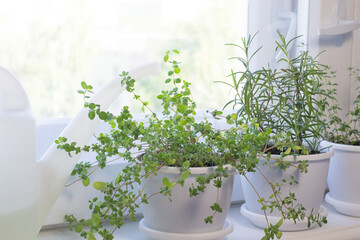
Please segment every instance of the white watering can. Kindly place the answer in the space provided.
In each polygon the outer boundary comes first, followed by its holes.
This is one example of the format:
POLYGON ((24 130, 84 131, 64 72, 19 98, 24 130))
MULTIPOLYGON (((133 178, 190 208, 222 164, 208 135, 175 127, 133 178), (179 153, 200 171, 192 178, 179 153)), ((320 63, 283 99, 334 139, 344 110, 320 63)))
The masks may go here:
MULTIPOLYGON (((26 94, 22 86, 15 76, 5 68, 0 67, 0 240, 35 240, 38 233, 47 216, 63 188, 80 155, 69 156, 65 151, 57 149, 56 143, 51 146, 40 160, 36 162, 36 123, 26 94)), ((69 142, 77 142, 79 146, 87 144, 98 124, 98 120, 88 120, 88 109, 83 108, 60 135, 67 137, 69 142)), ((99 104, 105 111, 124 89, 120 77, 116 77, 100 89, 89 101, 99 104)), ((159 72, 160 66, 155 62, 130 71, 129 75, 136 79, 140 79, 148 75, 159 72)))

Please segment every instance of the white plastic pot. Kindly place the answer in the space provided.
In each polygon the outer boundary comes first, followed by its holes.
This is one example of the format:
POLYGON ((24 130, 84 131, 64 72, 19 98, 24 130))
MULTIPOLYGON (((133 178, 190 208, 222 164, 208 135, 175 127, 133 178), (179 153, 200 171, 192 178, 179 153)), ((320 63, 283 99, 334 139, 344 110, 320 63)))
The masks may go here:
POLYGON ((359 188, 360 182, 360 146, 354 146, 325 142, 324 145, 331 146, 335 154, 331 159, 329 169, 328 184, 330 192, 326 196, 325 200, 329 203, 334 206, 335 209, 341 213, 352 216, 360 217, 360 192, 359 188))
MULTIPOLYGON (((176 185, 172 191, 172 200, 170 203, 169 199, 161 194, 154 195, 148 200, 149 204, 142 204, 144 218, 139 225, 140 230, 149 235, 158 239, 177 239, 176 235, 181 239, 208 239, 221 238, 232 232, 233 226, 226 219, 230 204, 233 187, 234 177, 222 178, 222 186, 219 190, 211 183, 206 186, 205 191, 194 197, 190 197, 189 189, 193 184, 197 185, 195 180, 196 176, 213 172, 216 167, 199 167, 197 168, 190 168, 191 173, 185 181, 184 186, 176 185), (214 213, 210 207, 216 202, 217 198, 223 213, 216 213, 213 219, 213 224, 205 223, 204 219, 214 213)), ((157 176, 153 176, 145 188, 144 192, 149 196, 154 193, 158 192, 163 185, 163 178, 167 177, 170 181, 174 181, 180 174, 180 169, 175 167, 163 167, 158 172, 157 176)), ((227 165, 230 172, 231 166, 227 165)), ((147 183, 144 180, 143 184, 147 183)))
MULTIPOLYGON (((300 160, 308 160, 308 173, 301 173, 296 167, 289 167, 285 172, 278 167, 274 167, 271 163, 264 166, 260 163, 259 168, 264 175, 259 172, 245 174, 251 183, 250 183, 242 175, 242 184, 245 201, 241 209, 242 214, 249 218, 254 225, 263 228, 267 228, 267 223, 264 212, 258 202, 259 198, 257 194, 266 199, 269 200, 269 196, 274 193, 264 176, 273 183, 282 183, 283 178, 289 180, 292 174, 298 183, 291 186, 287 184, 281 187, 282 197, 288 196, 289 191, 295 194, 295 198, 297 199, 297 203, 301 203, 306 209, 308 215, 313 209, 313 214, 319 213, 324 216, 328 215, 325 207, 321 206, 325 192, 328 172, 329 162, 330 157, 334 155, 332 150, 321 154, 306 155, 294 157, 289 155, 287 159, 295 164, 300 160), (252 185, 256 188, 256 193, 252 185)), ((295 223, 291 220, 286 220, 279 230, 286 231, 294 231, 307 229, 307 218, 302 221, 295 223)), ((281 219, 281 213, 275 208, 273 212, 267 211, 268 219, 270 223, 275 224, 281 219)), ((272 156, 274 158, 280 156, 272 156)))

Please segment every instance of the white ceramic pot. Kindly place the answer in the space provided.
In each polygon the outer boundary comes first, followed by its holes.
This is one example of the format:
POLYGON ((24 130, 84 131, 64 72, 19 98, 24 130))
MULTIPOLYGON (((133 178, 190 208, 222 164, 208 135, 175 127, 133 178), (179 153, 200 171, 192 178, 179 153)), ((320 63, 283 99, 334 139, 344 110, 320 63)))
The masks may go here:
MULTIPOLYGON (((333 154, 333 150, 325 153, 299 156, 295 157, 289 156, 286 158, 296 164, 296 161, 303 160, 308 160, 308 173, 302 173, 297 169, 293 167, 289 167, 285 172, 278 167, 271 166, 271 163, 264 166, 260 163, 259 168, 264 175, 273 183, 282 183, 282 179, 286 179, 289 180, 291 175, 293 175, 298 183, 291 186, 287 184, 281 187, 282 196, 284 197, 288 195, 289 191, 295 193, 295 198, 297 199, 297 203, 301 203, 306 209, 306 213, 309 214, 313 208, 313 214, 319 213, 322 215, 327 215, 327 209, 321 206, 323 199, 326 187, 329 163, 329 159, 333 154)), ((249 182, 242 175, 242 184, 245 201, 241 209, 242 214, 249 218, 254 225, 262 228, 266 228, 267 224, 263 210, 261 210, 261 206, 258 202, 258 196, 249 182)), ((271 187, 261 173, 257 172, 253 173, 247 173, 246 176, 256 189, 260 196, 269 200, 269 196, 273 193, 271 187)), ((303 230, 307 229, 307 218, 303 221, 299 221, 296 225, 292 220, 286 220, 280 229, 283 231, 290 231, 303 230)), ((280 211, 274 209, 274 212, 267 211, 267 215, 270 223, 274 224, 281 219, 280 211)), ((280 156, 272 156, 276 157, 280 156)))
POLYGON ((359 188, 360 182, 360 176, 359 172, 360 168, 360 146, 354 146, 325 142, 324 145, 331 146, 335 153, 330 161, 328 183, 330 192, 326 196, 325 200, 329 203, 334 206, 335 209, 341 213, 352 216, 360 217, 360 192, 359 188))
MULTIPOLYGON (((233 228, 232 224, 225 224, 230 204, 233 187, 234 177, 222 178, 222 186, 219 190, 212 184, 206 185, 205 191, 196 196, 190 198, 189 193, 189 187, 196 183, 195 178, 199 175, 204 175, 213 172, 216 167, 199 167, 197 168, 190 168, 191 173, 186 180, 184 186, 176 185, 172 191, 172 201, 170 202, 168 198, 160 194, 155 195, 149 199, 149 204, 141 204, 143 212, 144 218, 139 226, 142 231, 147 233, 152 232, 156 232, 165 236, 165 239, 171 236, 173 240, 174 235, 184 236, 181 239, 204 239, 199 237, 202 233, 219 232, 223 231, 225 226, 226 232, 222 237, 230 233, 233 228), (215 214, 212 224, 205 223, 204 219, 213 213, 210 207, 216 202, 219 193, 219 203, 222 209, 222 213, 215 214), (192 237, 186 238, 183 234, 196 234, 192 237)), ((163 184, 163 178, 166 177, 171 181, 175 180, 180 175, 180 169, 175 167, 164 167, 158 171, 157 176, 152 177, 144 191, 148 196, 159 191, 163 184)), ((231 169, 231 165, 227 165, 227 168, 231 169)))

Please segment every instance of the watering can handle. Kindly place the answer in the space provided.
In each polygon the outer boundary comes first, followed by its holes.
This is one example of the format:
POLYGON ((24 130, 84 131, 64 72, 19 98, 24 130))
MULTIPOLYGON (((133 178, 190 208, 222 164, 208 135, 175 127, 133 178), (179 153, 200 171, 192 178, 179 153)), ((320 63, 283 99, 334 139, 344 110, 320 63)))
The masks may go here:
POLYGON ((25 91, 23 87, 14 74, 5 68, 0 66, 0 111, 22 111, 30 109, 30 104, 27 96, 25 91))

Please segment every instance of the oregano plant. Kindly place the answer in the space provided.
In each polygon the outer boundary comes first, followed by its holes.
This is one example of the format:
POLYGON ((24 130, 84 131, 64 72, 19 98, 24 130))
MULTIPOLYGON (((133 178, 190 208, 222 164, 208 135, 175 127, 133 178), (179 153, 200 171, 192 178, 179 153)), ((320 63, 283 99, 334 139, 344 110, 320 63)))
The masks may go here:
MULTIPOLYGON (((353 105, 345 115, 344 119, 341 118, 339 113, 342 110, 337 100, 337 84, 329 81, 328 85, 328 89, 332 97, 328 99, 330 99, 330 105, 327 117, 329 126, 326 130, 326 139, 331 142, 342 144, 351 145, 355 145, 360 146, 360 132, 359 128, 360 118, 360 87, 358 87, 354 90, 357 92, 353 105)), ((360 69, 356 68, 350 67, 349 72, 350 77, 354 78, 358 82, 360 82, 360 69)), ((336 72, 332 72, 332 76, 335 77, 336 72)))

